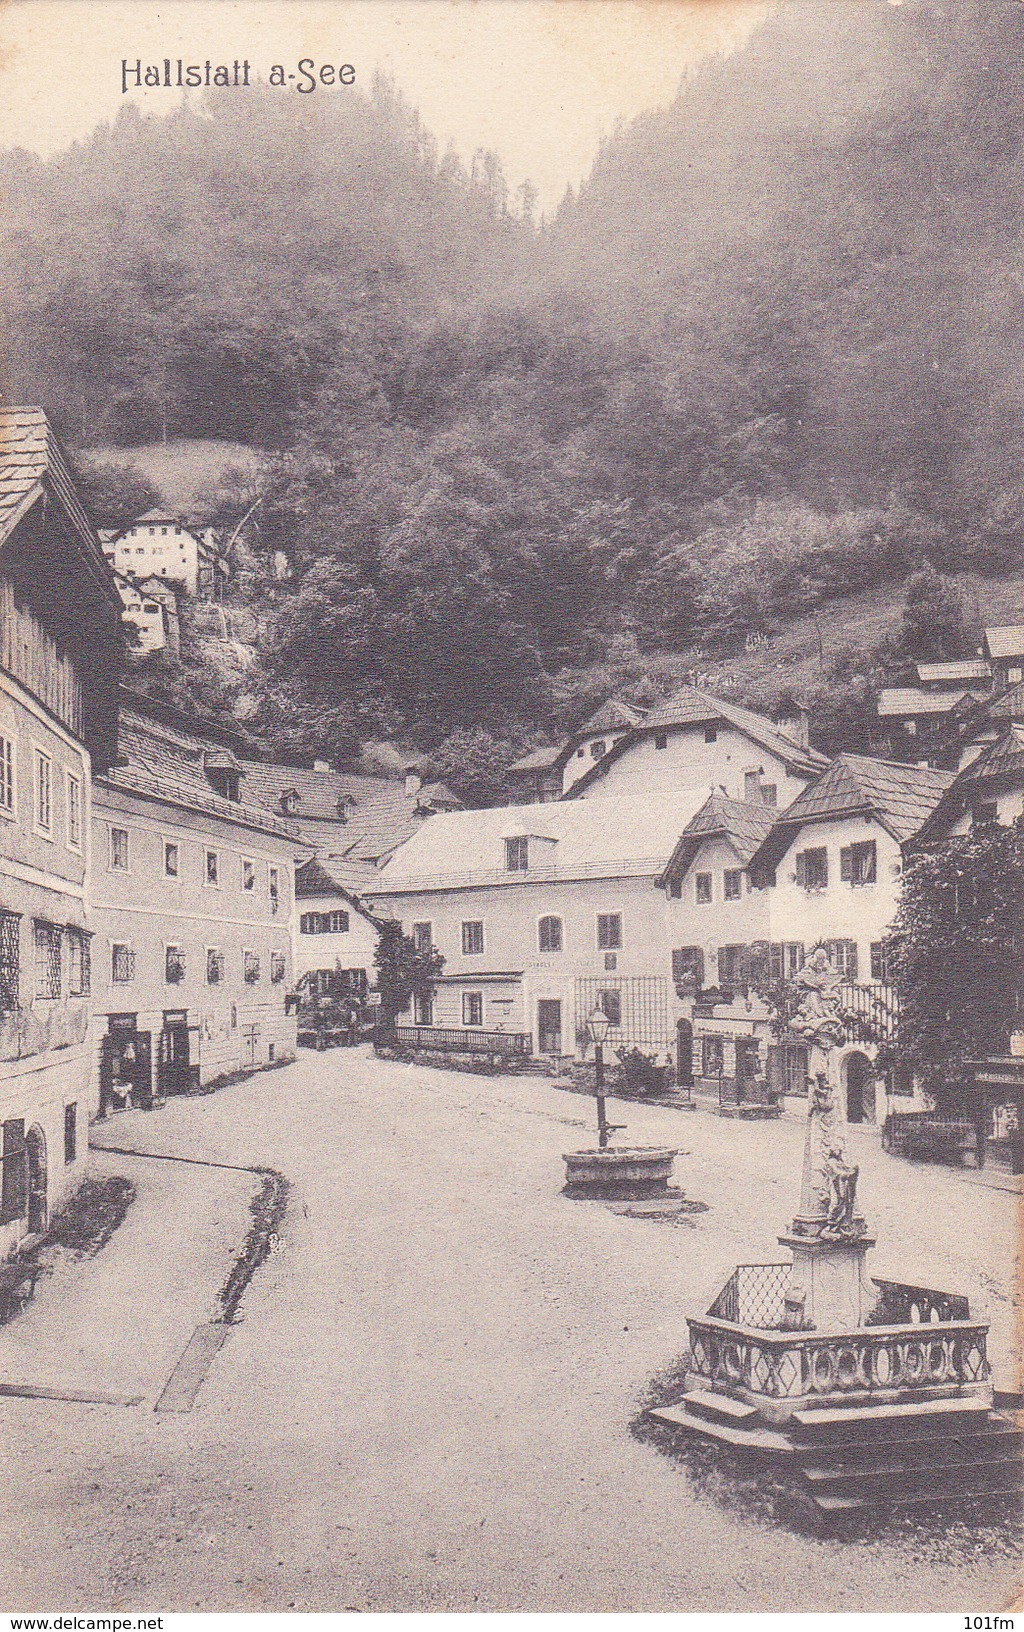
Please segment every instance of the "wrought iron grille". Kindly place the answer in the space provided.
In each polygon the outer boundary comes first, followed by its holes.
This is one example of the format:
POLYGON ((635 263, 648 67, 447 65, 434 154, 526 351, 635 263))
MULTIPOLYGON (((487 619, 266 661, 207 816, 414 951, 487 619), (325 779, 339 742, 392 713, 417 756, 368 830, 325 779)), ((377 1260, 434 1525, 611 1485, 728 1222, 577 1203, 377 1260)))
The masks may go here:
POLYGON ((741 1265, 737 1267, 708 1311, 709 1316, 754 1328, 768 1330, 778 1329, 783 1315, 784 1296, 791 1283, 792 1265, 787 1263, 741 1265))
POLYGON ((874 1278, 874 1284, 879 1288, 880 1298, 868 1321, 873 1325, 920 1324, 953 1321, 965 1321, 970 1319, 969 1299, 965 1296, 874 1278))
POLYGON ((69 926, 67 933, 68 939, 68 995, 79 996, 89 995, 91 990, 91 958, 90 937, 88 933, 78 928, 69 926))
POLYGON ((899 1002, 895 989, 887 983, 877 982, 869 985, 843 982, 839 988, 848 1042, 897 1044, 898 1038, 899 1002))
POLYGON ((62 947, 63 935, 60 927, 37 919, 34 926, 36 997, 40 999, 55 999, 60 997, 62 986, 62 947))
POLYGON ((184 981, 186 974, 186 959, 183 950, 176 946, 168 946, 165 951, 165 981, 169 984, 179 984, 184 981))
POLYGON ((575 1024, 578 1037, 585 1031, 587 1018, 597 1006, 614 1017, 616 1004, 606 1002, 606 994, 615 994, 618 999, 618 1021, 609 1028, 606 1051, 631 1047, 670 1050, 674 1042, 668 1022, 667 980, 659 976, 611 976, 577 978, 575 992, 575 1024))
POLYGON ((0 910, 0 1012, 10 1012, 18 1009, 20 993, 20 914, 0 910))
POLYGON ((285 954, 280 952, 273 952, 270 959, 270 979, 273 984, 279 984, 284 981, 286 970, 286 961, 285 954))
POLYGON ((225 970, 224 954, 218 950, 212 948, 207 950, 206 965, 206 974, 207 984, 216 985, 223 981, 225 970))
POLYGON ((257 984, 260 978, 260 959, 258 953, 246 951, 243 957, 243 977, 246 984, 257 984))
POLYGON ((123 943, 113 943, 111 950, 111 977, 112 983, 119 984, 131 983, 135 977, 135 953, 130 945, 123 943))

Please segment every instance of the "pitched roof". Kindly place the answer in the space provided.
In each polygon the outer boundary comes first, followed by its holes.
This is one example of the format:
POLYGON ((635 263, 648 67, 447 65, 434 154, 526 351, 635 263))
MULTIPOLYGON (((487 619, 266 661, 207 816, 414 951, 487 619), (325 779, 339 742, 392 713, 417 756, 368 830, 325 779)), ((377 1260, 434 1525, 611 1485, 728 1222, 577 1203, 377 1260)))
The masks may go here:
POLYGON ((807 823, 857 814, 872 814, 901 845, 917 833, 954 779, 954 773, 844 753, 781 814, 751 862, 755 868, 772 868, 786 851, 799 829, 807 823))
POLYGON ((884 688, 878 693, 877 711, 878 717, 907 716, 948 713, 962 697, 973 695, 962 689, 950 692, 926 692, 917 688, 900 687, 896 688, 884 688))
POLYGON ((317 855, 297 867, 295 874, 295 899, 337 894, 347 900, 366 917, 374 921, 368 908, 364 906, 360 898, 363 890, 376 877, 373 865, 317 855))
POLYGON ((302 836, 295 824, 274 817, 258 805, 246 801, 244 783, 240 802, 223 798, 214 791, 206 775, 206 759, 212 749, 219 755, 223 750, 199 734, 185 731, 137 707, 121 705, 118 739, 119 761, 102 779, 112 788, 210 815, 299 844, 302 836))
POLYGON ((435 783, 412 794, 406 793, 404 781, 249 760, 244 762, 243 796, 269 810, 282 813, 281 795, 296 793, 299 801, 288 814, 318 853, 374 863, 397 848, 415 833, 433 807, 458 807, 460 802, 443 784, 435 783))
POLYGON ((995 659, 1024 656, 1024 623, 1015 625, 997 626, 985 629, 985 643, 990 657, 995 659))
POLYGON ((598 800, 525 805, 434 815, 382 868, 370 893, 374 896, 426 889, 462 888, 490 884, 512 886, 538 880, 660 876, 684 828, 707 798, 707 786, 657 794, 632 795, 598 800), (504 839, 525 833, 553 842, 544 844, 540 856, 531 850, 529 871, 509 873, 505 867, 504 839))
POLYGON ((687 872, 702 844, 708 837, 723 837, 728 839, 740 860, 747 865, 775 823, 779 812, 764 805, 732 800, 719 793, 712 793, 684 829, 661 879, 680 878, 687 872))
POLYGON ((828 765, 827 758, 812 748, 803 746, 781 730, 765 716, 719 698, 694 686, 686 686, 653 708, 577 781, 564 797, 575 798, 604 774, 640 737, 667 730, 724 722, 779 758, 788 768, 811 775, 828 765))
POLYGON ((0 548, 8 540, 23 517, 48 493, 53 493, 62 507, 77 545, 79 557, 86 566, 96 588, 120 615, 119 598, 96 531, 81 501, 61 447, 49 425, 44 411, 36 407, 0 407, 0 548))
POLYGON ((946 682, 955 683, 961 681, 984 680, 991 679, 991 667, 985 659, 972 659, 968 660, 919 663, 915 666, 919 681, 923 683, 936 682, 946 682))
POLYGON ((595 732, 629 728, 638 724, 644 716, 643 711, 637 709, 615 697, 609 697, 589 716, 577 728, 572 734, 574 738, 595 732))
POLYGON ((1014 786, 1024 789, 1024 724, 1010 723, 996 740, 987 747, 960 772, 916 837, 916 844, 922 845, 947 836, 952 826, 979 792, 1014 786))
POLYGON ((509 768, 509 772, 530 772, 550 768, 560 759, 566 745, 566 743, 536 748, 512 764, 509 768))

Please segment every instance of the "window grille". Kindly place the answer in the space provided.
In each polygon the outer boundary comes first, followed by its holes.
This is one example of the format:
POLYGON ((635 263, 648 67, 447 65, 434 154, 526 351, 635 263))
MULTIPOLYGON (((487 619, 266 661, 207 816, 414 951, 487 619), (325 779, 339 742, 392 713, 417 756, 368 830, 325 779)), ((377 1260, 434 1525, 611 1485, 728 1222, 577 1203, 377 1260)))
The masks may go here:
POLYGON ((270 978, 272 984, 279 984, 284 981, 286 970, 286 958, 284 952, 272 952, 270 959, 270 978))
POLYGON ((12 740, 0 734, 0 808, 12 814, 14 809, 14 746, 12 740))
POLYGON ((131 983, 135 977, 135 954, 131 946, 125 943, 113 943, 111 949, 111 981, 115 984, 124 984, 131 983))
POLYGON ((60 997, 62 986, 62 930, 57 926, 38 920, 34 924, 35 966, 36 983, 35 994, 37 999, 56 999, 60 997))
POLYGON ((243 954, 243 977, 246 984, 254 985, 260 980, 260 959, 258 953, 246 950, 243 954))
POLYGON ((622 947, 622 923, 621 914, 599 914, 597 919, 598 950, 616 950, 622 947))
POLYGON ((478 955, 484 952, 484 926, 482 921, 463 921, 462 926, 462 949, 463 955, 478 955))
POLYGON ((87 932, 74 927, 68 927, 68 995, 79 996, 89 995, 91 990, 91 959, 90 938, 87 932))
POLYGON ((208 947, 206 957, 206 979, 208 984, 215 985, 222 983, 225 970, 224 954, 218 949, 208 947))
POLYGON ((0 1012, 11 1012, 19 1008, 20 984, 20 914, 0 910, 0 1012))
POLYGON ((619 1019, 613 1020, 609 1043, 612 1048, 633 1047, 650 1050, 667 1049, 672 1043, 668 1013, 668 983, 665 978, 654 976, 593 976, 577 978, 575 985, 575 1026, 577 1034, 581 1034, 589 1016, 597 1006, 610 1018, 617 998, 619 1019))
POLYGON ((165 949, 165 983, 170 984, 179 984, 184 981, 186 973, 186 958, 183 949, 176 945, 167 945, 165 949))

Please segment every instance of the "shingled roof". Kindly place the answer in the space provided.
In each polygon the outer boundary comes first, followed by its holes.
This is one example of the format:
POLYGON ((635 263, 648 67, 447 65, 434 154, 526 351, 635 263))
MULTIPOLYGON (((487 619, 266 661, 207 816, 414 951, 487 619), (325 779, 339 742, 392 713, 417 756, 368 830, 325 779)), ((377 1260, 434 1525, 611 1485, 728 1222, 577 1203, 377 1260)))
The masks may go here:
POLYGON ((79 497, 64 454, 42 409, 35 407, 0 407, 0 548, 9 539, 20 522, 38 501, 51 493, 57 498, 68 520, 81 559, 96 587, 120 615, 120 602, 95 529, 79 497))
POLYGON ((800 828, 809 823, 851 815, 872 815, 901 845, 911 839, 921 828, 955 778, 953 773, 844 753, 780 815, 750 864, 757 870, 773 868, 785 852, 800 828))
POLYGON ((952 826, 976 798, 1015 786, 1024 788, 1024 724, 1010 723, 996 740, 987 747, 959 773, 915 838, 915 845, 924 845, 947 836, 952 826))
POLYGON ((434 783, 407 794, 403 781, 249 760, 244 762, 243 796, 271 811, 284 815, 283 797, 296 795, 288 814, 317 853, 375 864, 413 835, 426 817, 436 810, 460 807, 460 802, 443 784, 434 783))
POLYGON ((705 802, 684 830, 658 884, 663 885, 670 879, 680 879, 686 874, 702 844, 708 837, 722 837, 728 840, 740 860, 747 866, 777 820, 777 811, 764 805, 733 800, 715 792, 705 802))
POLYGON ((362 892, 376 876, 376 869, 371 865, 332 857, 316 856, 296 867, 295 880, 296 900, 327 895, 340 895, 372 922, 376 921, 361 899, 362 892))
POLYGON ((813 749, 802 745, 782 731, 765 716, 724 700, 693 686, 687 686, 653 708, 577 781, 564 797, 573 798, 594 784, 640 737, 671 730, 722 722, 729 725, 774 755, 790 769, 812 776, 829 764, 827 758, 813 749))

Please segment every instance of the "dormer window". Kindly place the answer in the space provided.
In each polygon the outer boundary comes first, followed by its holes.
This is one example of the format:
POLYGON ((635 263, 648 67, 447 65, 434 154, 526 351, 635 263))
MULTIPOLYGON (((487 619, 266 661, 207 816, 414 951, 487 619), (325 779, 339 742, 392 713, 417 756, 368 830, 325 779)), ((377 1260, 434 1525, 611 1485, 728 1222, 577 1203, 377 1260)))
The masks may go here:
POLYGON ((238 802, 240 795, 240 777, 238 772, 224 770, 208 771, 208 778, 217 793, 222 797, 232 802, 238 802))
POLYGON ((599 739, 592 742, 590 746, 591 757, 595 760, 597 760, 604 756, 607 750, 607 745, 605 739, 599 739))
POLYGON ((284 815, 289 816, 296 814, 300 801, 300 797, 297 791, 292 788, 281 793, 279 797, 279 807, 284 815))
POLYGON ((510 872, 524 872, 528 870, 529 864, 529 845, 528 838, 524 836, 518 836, 505 839, 506 870, 510 872))

